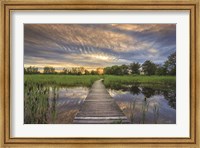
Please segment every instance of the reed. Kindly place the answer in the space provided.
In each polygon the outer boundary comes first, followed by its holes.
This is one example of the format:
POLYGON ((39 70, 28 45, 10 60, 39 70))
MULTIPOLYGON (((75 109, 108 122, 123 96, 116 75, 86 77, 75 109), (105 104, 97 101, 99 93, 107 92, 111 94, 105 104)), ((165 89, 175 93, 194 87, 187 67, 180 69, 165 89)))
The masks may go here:
POLYGON ((160 111, 159 106, 158 104, 154 104, 153 107, 154 121, 155 125, 156 124, 158 123, 159 115, 159 109, 160 111))
POLYGON ((129 109, 130 111, 130 119, 131 123, 134 123, 135 116, 136 112, 135 111, 136 103, 136 99, 133 99, 130 103, 129 109))
POLYGON ((145 122, 146 114, 148 111, 149 106, 150 102, 151 101, 147 101, 145 98, 142 105, 142 121, 143 125, 145 122))

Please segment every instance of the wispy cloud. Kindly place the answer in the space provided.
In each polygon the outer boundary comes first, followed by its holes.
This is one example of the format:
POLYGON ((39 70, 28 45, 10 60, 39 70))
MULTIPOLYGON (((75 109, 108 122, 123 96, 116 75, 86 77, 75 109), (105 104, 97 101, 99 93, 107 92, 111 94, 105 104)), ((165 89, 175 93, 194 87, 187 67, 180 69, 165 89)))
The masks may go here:
POLYGON ((116 64, 128 64, 134 61, 141 63, 148 59, 161 64, 170 54, 176 50, 176 24, 24 24, 24 43, 25 65, 34 65, 41 66, 50 65, 56 67, 71 67, 82 66, 92 68, 110 66, 116 64))

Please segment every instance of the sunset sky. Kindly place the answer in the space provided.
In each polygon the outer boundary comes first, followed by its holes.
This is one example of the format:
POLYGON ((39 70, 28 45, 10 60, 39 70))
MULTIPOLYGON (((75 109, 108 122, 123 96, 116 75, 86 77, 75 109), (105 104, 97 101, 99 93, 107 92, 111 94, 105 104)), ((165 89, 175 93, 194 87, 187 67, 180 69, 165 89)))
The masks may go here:
POLYGON ((133 62, 138 62, 142 64, 145 60, 151 60, 156 63, 159 64, 164 62, 170 54, 176 51, 176 24, 104 24, 24 24, 24 66, 35 66, 41 68, 45 66, 52 66, 59 70, 63 69, 65 67, 78 67, 82 66, 88 69, 95 69, 98 67, 103 67, 115 65, 129 64, 133 62))

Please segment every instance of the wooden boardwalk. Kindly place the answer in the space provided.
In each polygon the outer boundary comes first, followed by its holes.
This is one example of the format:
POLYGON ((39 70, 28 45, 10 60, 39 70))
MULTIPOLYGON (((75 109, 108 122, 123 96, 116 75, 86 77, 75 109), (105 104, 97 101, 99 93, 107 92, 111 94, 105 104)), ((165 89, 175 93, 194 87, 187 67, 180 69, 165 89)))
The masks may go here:
POLYGON ((74 119, 73 123, 78 124, 109 124, 120 123, 129 123, 128 119, 127 118, 123 113, 112 97, 110 95, 102 82, 102 80, 98 80, 94 82, 91 89, 82 106, 82 107, 74 119))

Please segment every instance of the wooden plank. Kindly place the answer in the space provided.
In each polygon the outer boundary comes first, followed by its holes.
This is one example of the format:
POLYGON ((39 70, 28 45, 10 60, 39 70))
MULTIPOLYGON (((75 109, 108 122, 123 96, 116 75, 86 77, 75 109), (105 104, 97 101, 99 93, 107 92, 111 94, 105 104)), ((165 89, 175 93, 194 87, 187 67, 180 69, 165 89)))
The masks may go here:
POLYGON ((73 123, 76 124, 128 124, 131 123, 127 120, 74 120, 73 123))
POLYGON ((126 121, 127 117, 123 116, 121 117, 75 117, 75 120, 111 120, 109 119, 114 120, 121 120, 125 119, 126 121))
POLYGON ((98 80, 96 81, 95 81, 90 90, 88 95, 85 100, 80 110, 74 119, 73 123, 80 124, 105 124, 124 123, 130 123, 127 118, 121 110, 114 100, 110 95, 106 89, 102 82, 102 80, 98 80))

